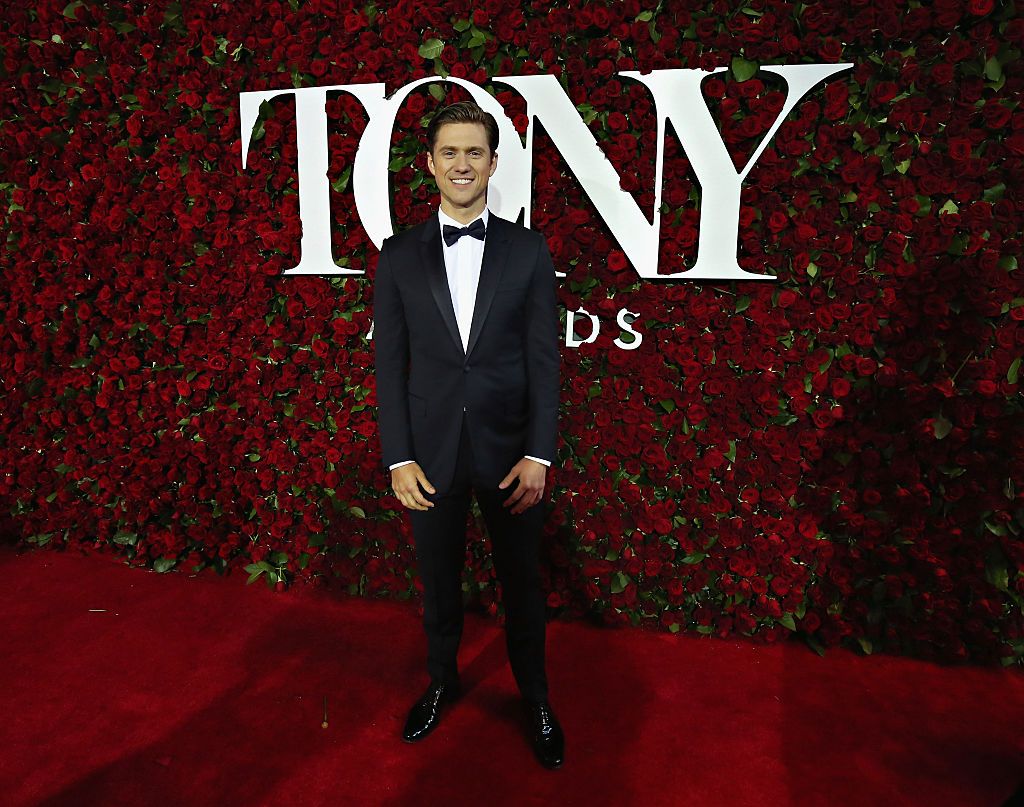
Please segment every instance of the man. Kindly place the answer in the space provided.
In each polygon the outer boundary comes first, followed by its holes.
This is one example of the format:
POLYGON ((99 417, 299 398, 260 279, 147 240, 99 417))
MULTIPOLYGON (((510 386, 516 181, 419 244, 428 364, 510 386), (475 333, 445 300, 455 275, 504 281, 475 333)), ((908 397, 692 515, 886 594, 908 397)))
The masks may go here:
POLYGON ((555 458, 560 361, 553 264, 543 235, 492 214, 486 206, 488 180, 497 168, 498 129, 494 117, 470 101, 444 107, 429 123, 427 163, 440 192, 440 209, 421 224, 386 239, 380 253, 374 285, 374 341, 382 453, 395 495, 409 511, 424 599, 430 685, 411 708, 402 737, 411 743, 427 735, 437 724, 444 704, 455 702, 461 691, 456 659, 463 626, 462 582, 470 488, 475 492, 494 550, 493 560, 502 589, 509 660, 531 724, 530 740, 540 762, 550 768, 562 765, 565 738, 548 700, 545 666, 545 603, 538 568, 547 469, 555 458))

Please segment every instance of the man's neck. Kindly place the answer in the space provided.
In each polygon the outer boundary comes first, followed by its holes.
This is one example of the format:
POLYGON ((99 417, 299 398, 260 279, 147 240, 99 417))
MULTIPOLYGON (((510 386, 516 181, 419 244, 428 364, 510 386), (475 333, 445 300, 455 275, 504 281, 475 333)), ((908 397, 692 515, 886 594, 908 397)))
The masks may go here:
POLYGON ((440 208, 445 214, 464 225, 467 225, 482 214, 486 206, 486 200, 477 206, 470 208, 461 208, 449 206, 443 198, 440 204, 440 208))

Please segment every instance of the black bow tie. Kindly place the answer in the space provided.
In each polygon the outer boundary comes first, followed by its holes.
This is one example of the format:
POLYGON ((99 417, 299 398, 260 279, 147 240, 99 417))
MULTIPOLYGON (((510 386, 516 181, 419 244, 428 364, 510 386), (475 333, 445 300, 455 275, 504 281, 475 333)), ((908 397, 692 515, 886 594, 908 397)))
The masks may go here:
POLYGON ((445 241, 448 246, 452 246, 464 235, 469 235, 483 241, 485 237, 485 226, 482 218, 478 218, 472 222, 469 226, 460 228, 447 224, 443 225, 443 236, 445 241))

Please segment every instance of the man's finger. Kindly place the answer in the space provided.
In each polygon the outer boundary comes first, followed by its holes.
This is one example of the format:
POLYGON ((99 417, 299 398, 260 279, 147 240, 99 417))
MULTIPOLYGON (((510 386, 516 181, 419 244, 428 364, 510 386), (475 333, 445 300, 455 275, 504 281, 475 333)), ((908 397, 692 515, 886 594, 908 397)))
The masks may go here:
POLYGON ((404 496, 404 502, 408 508, 412 509, 421 510, 427 509, 428 502, 422 496, 418 487, 405 491, 404 496))
POLYGON ((505 500, 503 506, 512 506, 522 498, 526 491, 524 487, 520 486, 511 494, 509 498, 505 500))
POLYGON ((525 498, 521 501, 522 506, 512 510, 513 513, 520 513, 539 503, 543 495, 543 489, 541 489, 535 493, 537 494, 525 498))
POLYGON ((417 488, 417 490, 402 491, 399 496, 404 506, 409 509, 424 510, 428 509, 427 505, 433 506, 432 504, 422 499, 417 488))
POLYGON ((519 508, 513 512, 522 512, 528 509, 536 503, 540 499, 531 492, 529 496, 524 496, 520 503, 519 508))
POLYGON ((418 482, 422 485, 425 490, 431 494, 436 492, 432 485, 422 472, 419 472, 416 477, 418 482))
POLYGON ((420 503, 427 506, 432 507, 434 504, 424 497, 420 485, 421 484, 424 489, 431 494, 436 492, 425 476, 422 478, 422 482, 415 487, 413 494, 420 503))
POLYGON ((499 484, 499 489, 503 489, 513 481, 516 477, 511 471, 499 484))

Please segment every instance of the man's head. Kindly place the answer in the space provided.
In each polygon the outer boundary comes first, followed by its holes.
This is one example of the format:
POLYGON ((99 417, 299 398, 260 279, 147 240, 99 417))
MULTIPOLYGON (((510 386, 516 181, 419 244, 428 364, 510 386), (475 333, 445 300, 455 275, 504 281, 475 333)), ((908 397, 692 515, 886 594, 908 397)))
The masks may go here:
POLYGON ((427 132, 428 147, 427 162, 428 168, 436 180, 441 197, 441 206, 445 213, 459 220, 468 222, 482 211, 486 201, 487 184, 497 165, 498 126, 493 116, 471 101, 452 104, 440 110, 430 122, 427 132))

